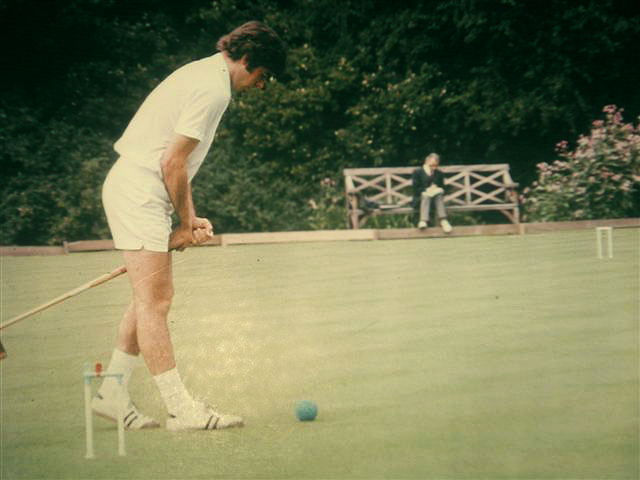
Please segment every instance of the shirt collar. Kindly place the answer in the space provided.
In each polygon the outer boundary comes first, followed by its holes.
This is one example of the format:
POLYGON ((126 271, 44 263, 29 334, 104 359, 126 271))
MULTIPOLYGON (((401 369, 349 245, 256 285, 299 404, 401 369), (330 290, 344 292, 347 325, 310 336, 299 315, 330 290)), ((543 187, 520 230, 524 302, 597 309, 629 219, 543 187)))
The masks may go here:
POLYGON ((230 73, 226 62, 225 62, 223 54, 220 51, 212 56, 212 58, 217 65, 217 67, 221 73, 222 78, 225 85, 229 94, 231 94, 231 86, 230 73))

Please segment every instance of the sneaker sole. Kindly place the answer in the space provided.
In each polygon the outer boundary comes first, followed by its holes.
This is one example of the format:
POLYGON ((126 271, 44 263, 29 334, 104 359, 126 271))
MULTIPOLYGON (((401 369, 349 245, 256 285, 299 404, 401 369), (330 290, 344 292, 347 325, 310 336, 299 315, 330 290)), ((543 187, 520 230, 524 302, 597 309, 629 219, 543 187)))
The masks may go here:
MULTIPOLYGON (((149 429, 158 428, 162 425, 156 421, 152 421, 151 423, 148 423, 139 428, 134 429, 129 427, 125 425, 125 428, 129 430, 136 430, 149 429)), ((100 417, 115 423, 118 422, 116 418, 104 413, 98 411, 94 409, 92 409, 93 414, 100 417)))
POLYGON ((244 426, 244 422, 245 421, 241 420, 237 423, 221 426, 219 426, 220 418, 212 422, 213 418, 212 416, 204 427, 200 426, 186 426, 171 424, 167 421, 166 429, 173 432, 180 431, 205 431, 224 430, 234 428, 239 428, 244 426))

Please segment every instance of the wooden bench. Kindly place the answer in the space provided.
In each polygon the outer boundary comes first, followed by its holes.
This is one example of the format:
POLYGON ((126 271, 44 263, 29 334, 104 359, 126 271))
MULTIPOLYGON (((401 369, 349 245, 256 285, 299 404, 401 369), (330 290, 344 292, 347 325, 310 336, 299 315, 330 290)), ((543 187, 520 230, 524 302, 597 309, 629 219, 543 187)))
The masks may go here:
MULTIPOLYGON (((445 177, 445 206, 448 212, 485 211, 500 211, 514 224, 519 225, 519 207, 516 189, 518 185, 511 178, 508 164, 477 164, 475 165, 447 165, 439 167, 445 177)), ((404 214, 413 212, 412 202, 413 198, 412 174, 416 167, 383 167, 379 168, 365 168, 343 169, 348 218, 350 227, 356 229, 364 225, 368 217, 377 215, 404 214)))

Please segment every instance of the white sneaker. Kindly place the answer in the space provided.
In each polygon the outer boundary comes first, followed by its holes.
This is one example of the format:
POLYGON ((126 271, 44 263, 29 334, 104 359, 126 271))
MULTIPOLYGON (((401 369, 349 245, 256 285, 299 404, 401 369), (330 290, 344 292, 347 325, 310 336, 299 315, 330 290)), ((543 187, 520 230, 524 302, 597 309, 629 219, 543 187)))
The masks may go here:
POLYGON ((418 224, 418 228, 421 229, 425 229, 427 227, 427 223, 424 221, 420 221, 418 224))
POLYGON ((448 221, 447 219, 442 219, 440 223, 442 228, 445 233, 449 233, 452 231, 452 227, 448 221))
POLYGON ((243 426, 243 418, 232 415, 225 415, 215 411, 214 408, 198 401, 193 401, 192 406, 176 415, 170 413, 166 425, 167 430, 171 431, 192 430, 216 430, 243 426))
MULTIPOLYGON (((151 428, 156 428, 160 427, 160 423, 150 417, 145 415, 139 411, 133 402, 129 401, 127 406, 124 410, 124 427, 131 430, 137 430, 151 428)), ((118 405, 116 399, 112 397, 104 398, 99 392, 92 400, 92 407, 93 413, 106 419, 116 422, 118 413, 118 405)))

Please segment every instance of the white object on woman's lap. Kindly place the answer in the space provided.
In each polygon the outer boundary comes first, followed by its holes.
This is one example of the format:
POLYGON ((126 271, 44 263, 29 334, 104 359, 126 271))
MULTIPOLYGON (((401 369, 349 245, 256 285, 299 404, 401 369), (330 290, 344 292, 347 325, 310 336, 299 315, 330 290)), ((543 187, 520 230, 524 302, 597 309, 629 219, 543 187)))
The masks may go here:
POLYGON ((431 198, 443 193, 444 190, 436 185, 432 185, 428 188, 427 188, 425 192, 423 192, 423 195, 425 195, 431 198))

